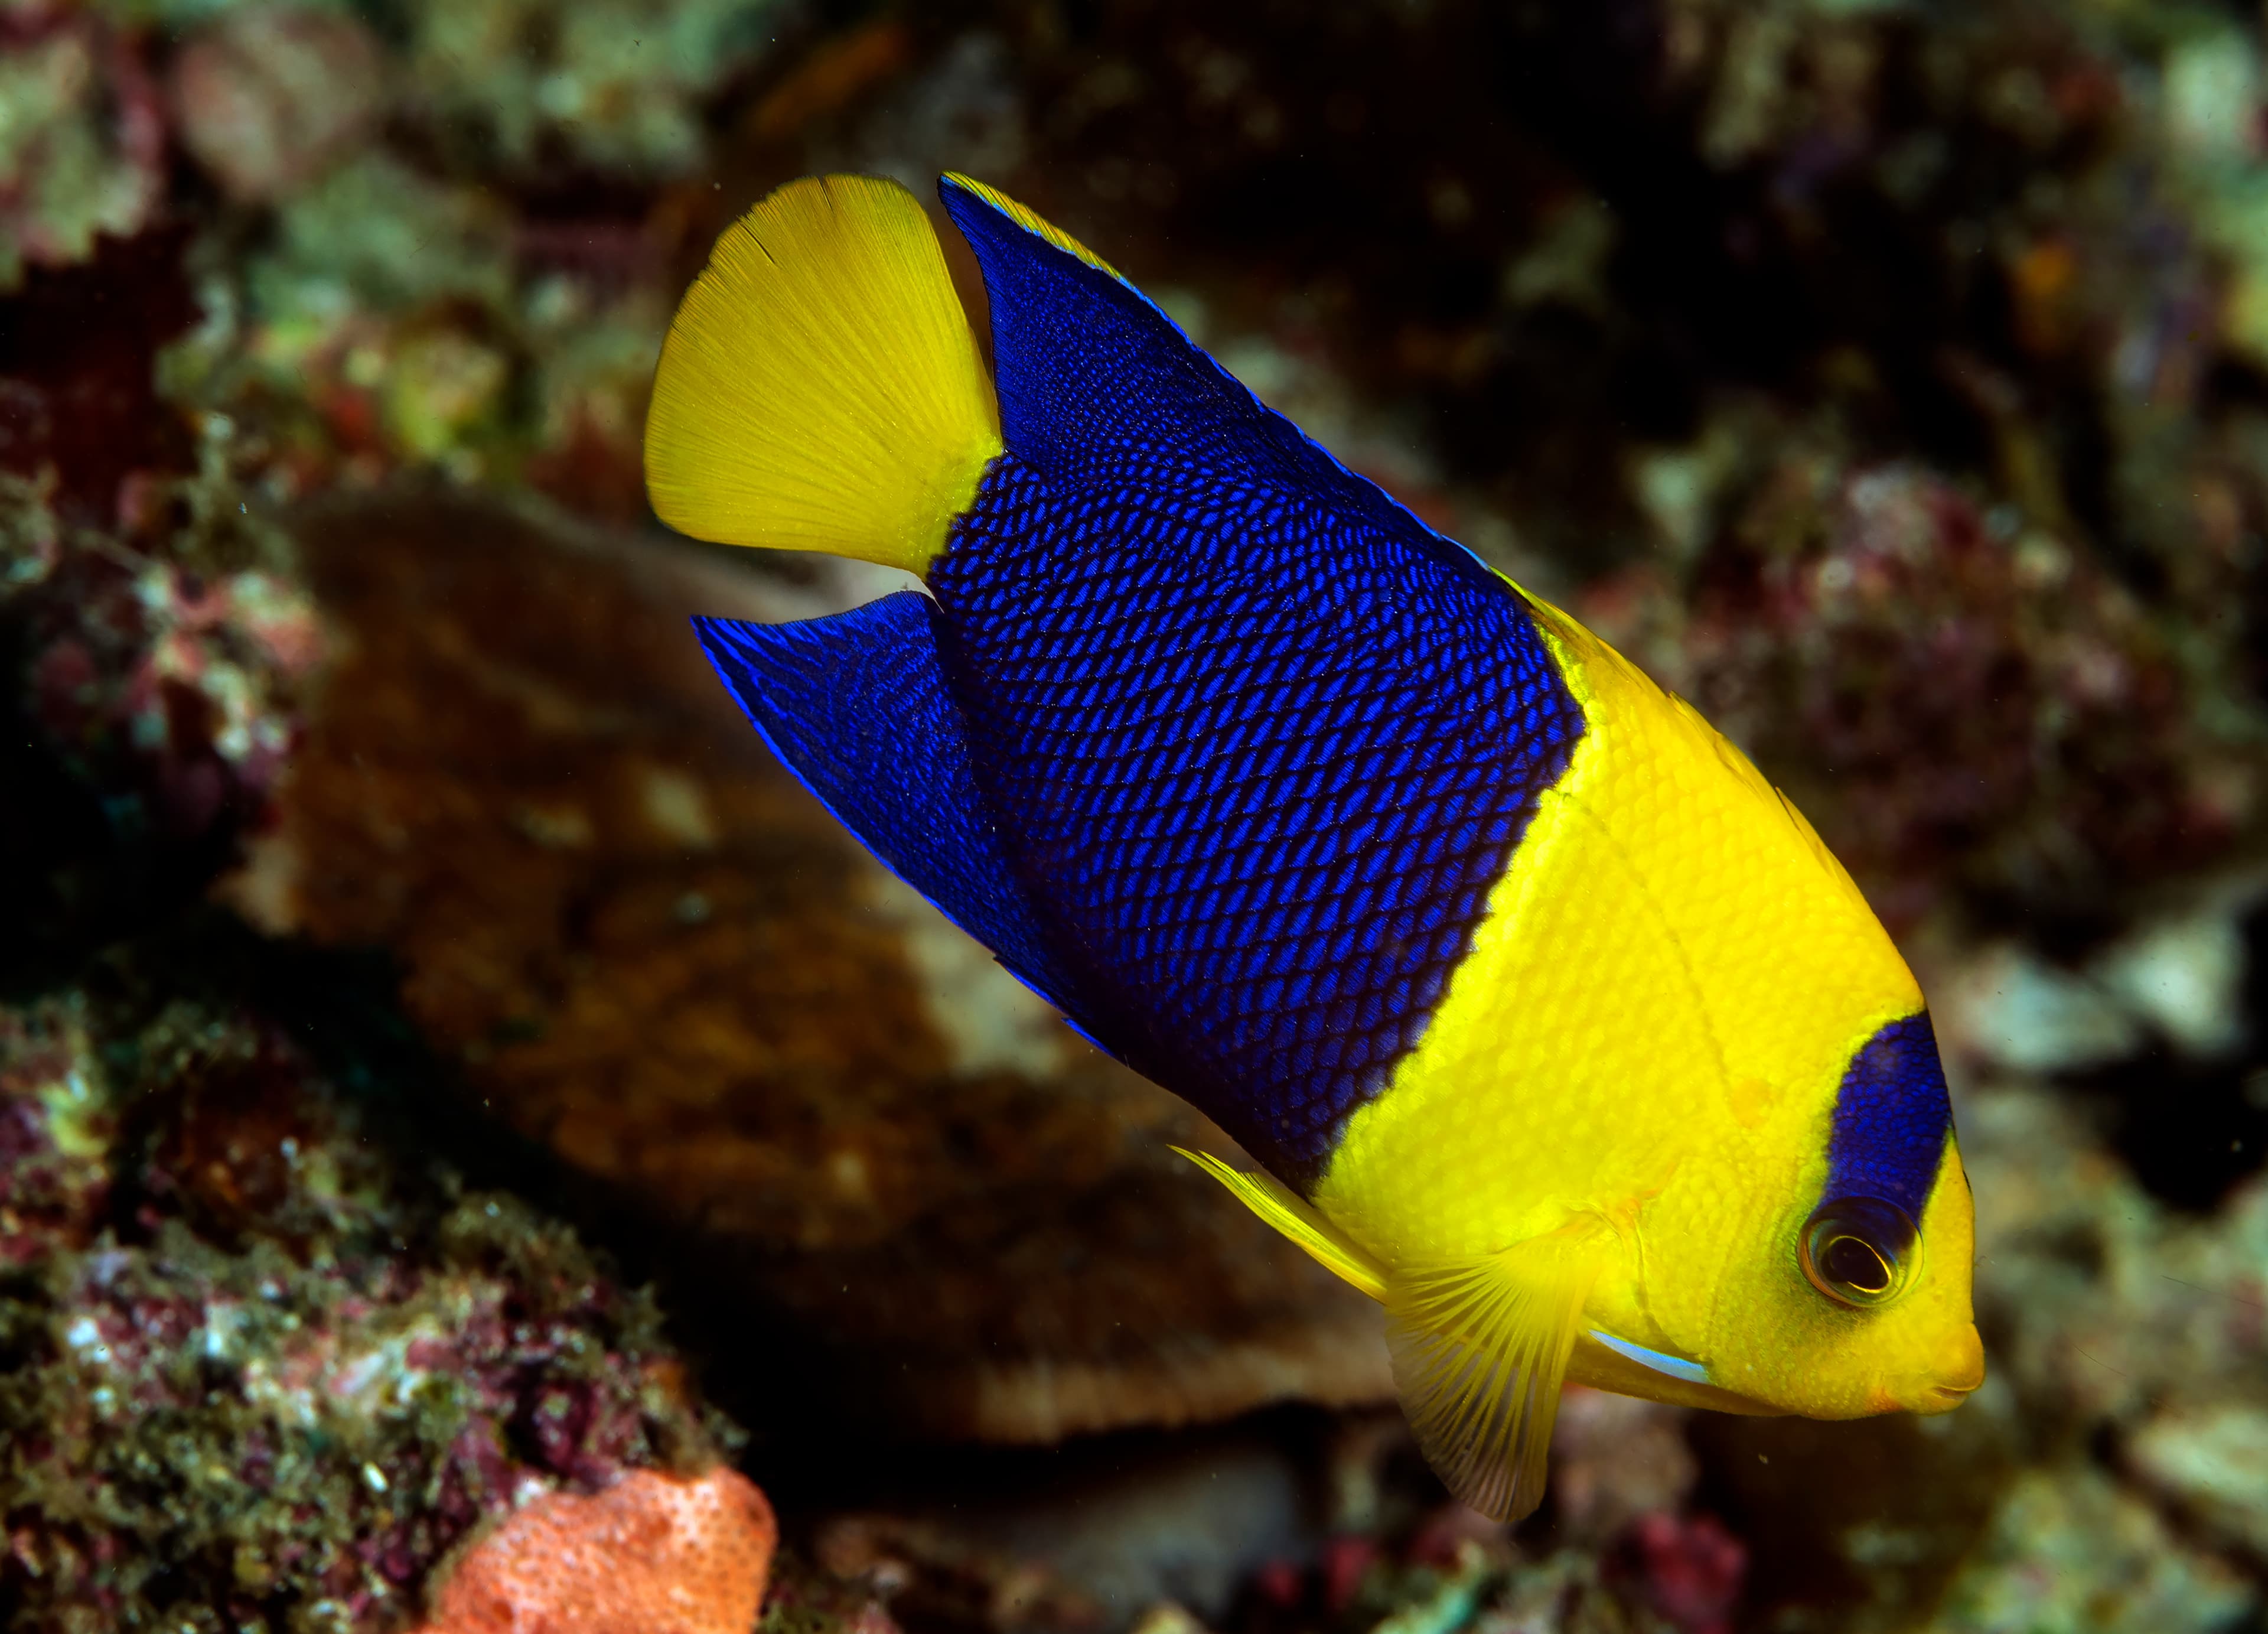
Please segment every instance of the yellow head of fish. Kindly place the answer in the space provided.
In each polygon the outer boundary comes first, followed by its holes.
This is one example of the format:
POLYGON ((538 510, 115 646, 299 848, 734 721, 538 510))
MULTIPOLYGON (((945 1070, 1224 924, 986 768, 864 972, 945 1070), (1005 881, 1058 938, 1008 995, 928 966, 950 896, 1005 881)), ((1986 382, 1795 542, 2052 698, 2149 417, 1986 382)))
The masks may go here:
POLYGON ((1498 1513, 1521 1513, 1540 1497, 1552 1400, 1559 1379, 1694 1406, 1832 1418, 1951 1409, 1982 1381, 1983 1353, 1970 1311, 1973 1218, 1935 1041, 1914 979, 1857 888, 1796 811, 1718 732, 1562 613, 1530 601, 1539 628, 1583 715, 1584 729, 1565 770, 1544 794, 1423 1038, 1399 1063, 1387 1091, 1354 1112, 1308 1196, 1200 1158, 1269 1219, 1386 1305, 1403 1401, 1431 1459, 1467 1500, 1498 1513))

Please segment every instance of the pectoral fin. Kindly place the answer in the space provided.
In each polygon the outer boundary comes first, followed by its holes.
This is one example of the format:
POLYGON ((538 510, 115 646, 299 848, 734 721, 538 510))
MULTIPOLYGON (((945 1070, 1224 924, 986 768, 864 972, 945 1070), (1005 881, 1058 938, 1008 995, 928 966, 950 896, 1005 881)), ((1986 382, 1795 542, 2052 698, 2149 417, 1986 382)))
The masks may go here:
POLYGON ((1580 1225, 1468 1261, 1396 1270, 1387 1286, 1388 1336, 1401 1403, 1428 1461, 1458 1499, 1496 1520, 1513 1520, 1530 1513, 1541 1500, 1548 1471, 1548 1451, 1561 1388, 1587 1299, 1603 1260, 1596 1229, 1580 1225))
POLYGON ((1386 1299, 1388 1277, 1383 1267, 1366 1250, 1344 1234, 1283 1183, 1266 1173, 1239 1171, 1216 1157, 1176 1147, 1175 1151, 1216 1178, 1252 1211, 1335 1274, 1374 1299, 1386 1299))

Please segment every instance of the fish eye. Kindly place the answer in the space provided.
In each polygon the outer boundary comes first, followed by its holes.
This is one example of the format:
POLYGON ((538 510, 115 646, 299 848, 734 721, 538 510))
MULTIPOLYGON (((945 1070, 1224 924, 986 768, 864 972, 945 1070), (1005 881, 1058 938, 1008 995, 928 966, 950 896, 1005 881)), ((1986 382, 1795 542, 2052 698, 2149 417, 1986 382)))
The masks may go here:
POLYGON ((1841 1305, 1860 1308, 1878 1307, 1892 1299, 1911 1282, 1918 1240, 1912 1220, 1896 1205, 1874 1198, 1839 1198, 1822 1203, 1812 1215, 1800 1239, 1800 1259, 1805 1276, 1822 1294, 1841 1305))

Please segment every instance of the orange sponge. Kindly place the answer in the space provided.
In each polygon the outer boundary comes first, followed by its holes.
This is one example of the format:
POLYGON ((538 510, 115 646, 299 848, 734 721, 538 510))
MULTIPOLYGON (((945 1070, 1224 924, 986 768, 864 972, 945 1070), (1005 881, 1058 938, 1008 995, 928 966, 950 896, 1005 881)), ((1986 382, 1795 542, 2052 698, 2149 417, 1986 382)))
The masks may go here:
POLYGON ((775 1517, 760 1490, 739 1473, 722 1468, 696 1481, 633 1470, 595 1495, 550 1492, 524 1505, 473 1548, 442 1584, 422 1634, 748 1634, 757 1619, 777 1537, 775 1517))

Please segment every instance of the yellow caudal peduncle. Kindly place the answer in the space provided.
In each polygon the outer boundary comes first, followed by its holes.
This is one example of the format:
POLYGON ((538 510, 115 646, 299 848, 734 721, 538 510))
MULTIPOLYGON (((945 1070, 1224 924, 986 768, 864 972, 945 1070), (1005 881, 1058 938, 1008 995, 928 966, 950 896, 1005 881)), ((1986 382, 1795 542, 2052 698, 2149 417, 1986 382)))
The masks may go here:
POLYGON ((657 515, 681 532, 724 543, 828 552, 921 571, 942 548, 954 519, 970 505, 985 466, 1002 451, 998 409, 983 358, 925 211, 896 183, 850 175, 794 181, 768 196, 725 233, 673 321, 658 368, 644 444, 647 485, 657 515))

